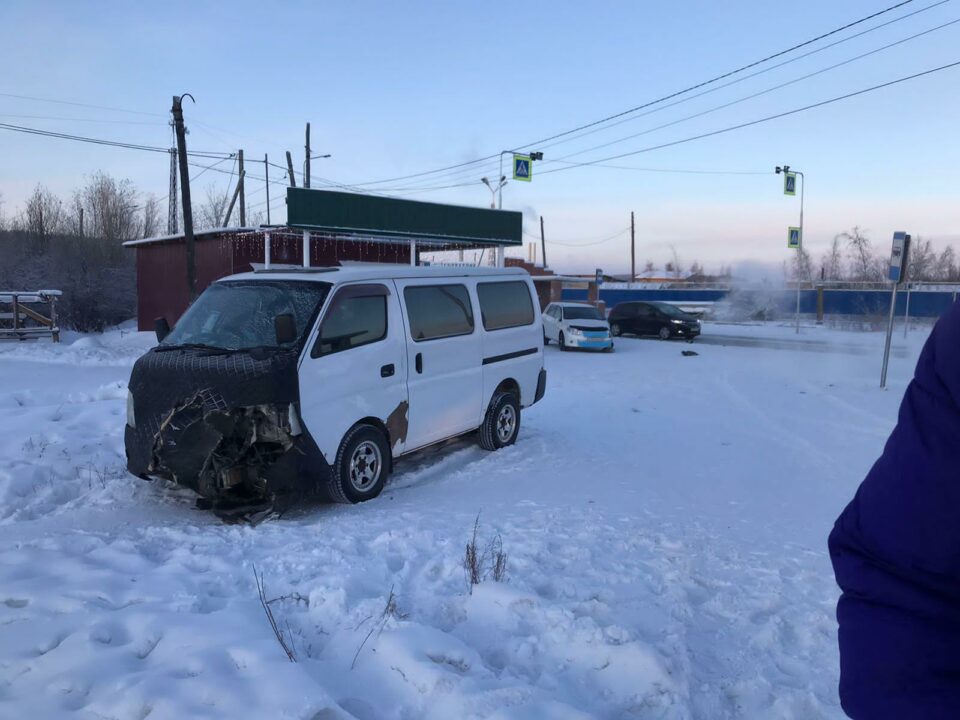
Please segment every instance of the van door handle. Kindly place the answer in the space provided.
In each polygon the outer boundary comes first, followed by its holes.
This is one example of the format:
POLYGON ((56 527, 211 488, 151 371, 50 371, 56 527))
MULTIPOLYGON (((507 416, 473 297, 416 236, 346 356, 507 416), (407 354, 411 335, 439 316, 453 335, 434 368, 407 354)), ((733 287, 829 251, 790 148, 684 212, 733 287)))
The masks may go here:
POLYGON ((383 365, 380 369, 380 375, 384 378, 388 377, 393 376, 395 372, 395 368, 394 364, 383 365))
POLYGON ((417 353, 415 357, 415 368, 417 373, 423 373, 423 362, 422 353, 417 353))

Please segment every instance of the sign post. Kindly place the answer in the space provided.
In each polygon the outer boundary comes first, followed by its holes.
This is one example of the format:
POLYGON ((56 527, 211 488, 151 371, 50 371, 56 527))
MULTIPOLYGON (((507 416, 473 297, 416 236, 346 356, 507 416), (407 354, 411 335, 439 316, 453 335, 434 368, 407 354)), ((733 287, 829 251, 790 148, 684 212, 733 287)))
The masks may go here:
POLYGON ((911 236, 905 232, 899 231, 894 233, 888 277, 892 282, 891 299, 885 343, 880 388, 885 390, 895 311, 896 297, 899 284, 906 280, 906 276, 911 236))

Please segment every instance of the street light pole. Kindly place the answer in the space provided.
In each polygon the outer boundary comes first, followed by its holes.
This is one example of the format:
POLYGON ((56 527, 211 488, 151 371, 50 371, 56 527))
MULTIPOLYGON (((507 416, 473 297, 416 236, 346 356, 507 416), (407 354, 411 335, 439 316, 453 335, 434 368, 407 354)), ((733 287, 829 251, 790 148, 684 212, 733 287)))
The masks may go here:
POLYGON ((315 159, 324 159, 332 157, 332 155, 328 153, 328 154, 317 155, 306 158, 303 163, 303 168, 302 172, 304 177, 304 187, 309 188, 309 180, 311 172, 309 169, 309 161, 315 159))

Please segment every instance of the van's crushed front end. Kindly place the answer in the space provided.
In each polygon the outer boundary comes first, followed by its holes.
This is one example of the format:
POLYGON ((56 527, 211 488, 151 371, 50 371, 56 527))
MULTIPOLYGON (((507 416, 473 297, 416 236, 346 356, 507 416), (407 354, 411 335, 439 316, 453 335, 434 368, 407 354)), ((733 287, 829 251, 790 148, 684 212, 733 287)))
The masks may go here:
POLYGON ((312 439, 300 424, 298 410, 297 354, 291 350, 237 351, 159 346, 137 360, 129 382, 130 402, 125 441, 129 471, 139 476, 166 478, 195 491, 209 500, 263 500, 294 491, 312 491, 324 486, 329 468, 312 439))

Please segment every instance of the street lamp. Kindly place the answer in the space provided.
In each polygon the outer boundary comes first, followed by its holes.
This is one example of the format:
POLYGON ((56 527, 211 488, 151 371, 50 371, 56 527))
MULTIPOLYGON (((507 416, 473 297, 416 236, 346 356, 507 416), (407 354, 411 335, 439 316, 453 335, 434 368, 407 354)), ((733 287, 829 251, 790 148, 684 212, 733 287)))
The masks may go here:
POLYGON ((803 173, 795 170, 791 171, 790 166, 785 165, 775 167, 776 174, 792 172, 796 175, 800 177, 801 182, 800 189, 800 200, 799 241, 797 250, 798 254, 797 270, 796 321, 796 333, 799 334, 800 330, 800 271, 803 265, 803 222, 805 178, 803 173))
POLYGON ((328 152, 327 154, 323 154, 312 156, 305 158, 302 164, 302 174, 304 178, 304 187, 309 187, 309 183, 306 177, 307 172, 306 167, 309 160, 318 159, 324 159, 332 157, 328 152))
POLYGON ((486 176, 481 178, 481 182, 489 188, 492 194, 491 203, 491 209, 496 209, 497 205, 496 201, 498 193, 502 192, 502 187, 506 185, 507 181, 505 176, 501 175, 499 181, 495 187, 486 176))

